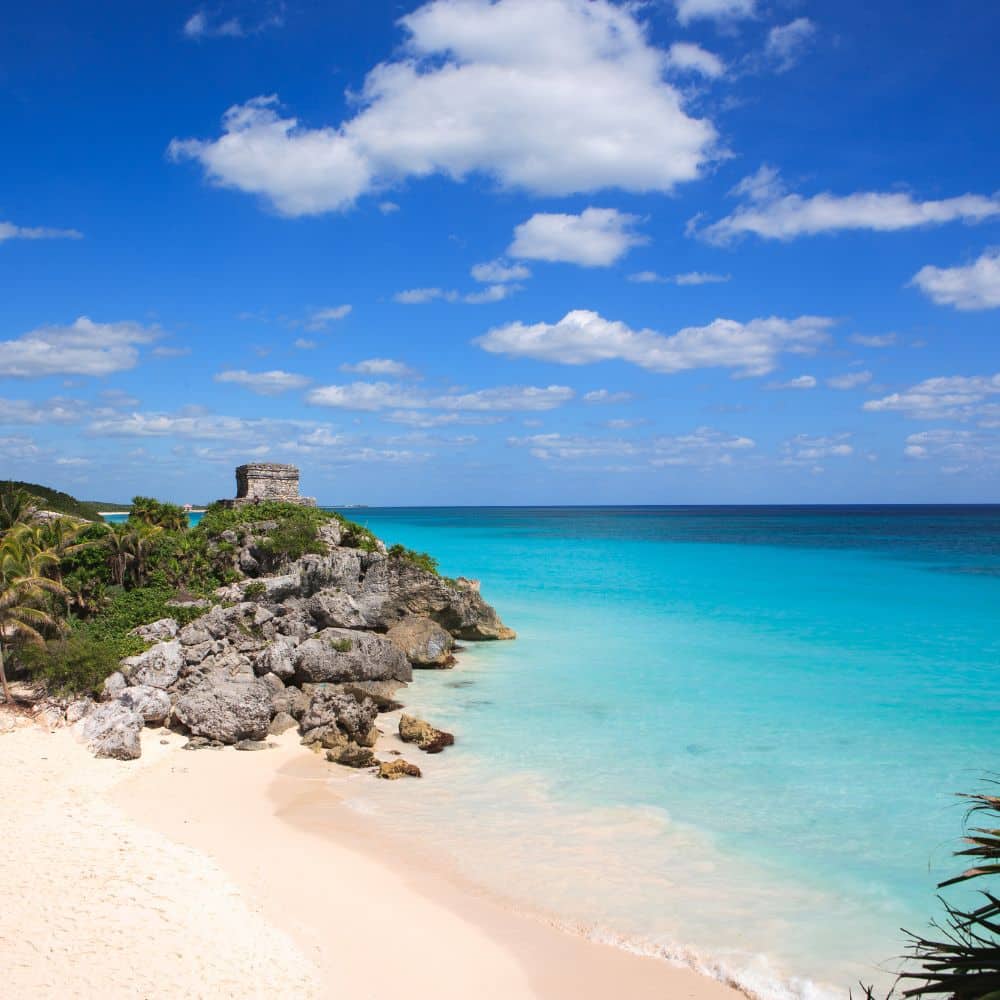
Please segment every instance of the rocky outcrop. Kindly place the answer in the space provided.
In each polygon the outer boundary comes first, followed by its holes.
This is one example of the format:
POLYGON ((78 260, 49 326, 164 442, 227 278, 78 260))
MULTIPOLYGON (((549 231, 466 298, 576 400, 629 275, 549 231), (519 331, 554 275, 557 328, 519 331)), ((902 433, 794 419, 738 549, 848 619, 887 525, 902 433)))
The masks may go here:
POLYGON ((382 636, 373 633, 347 629, 332 628, 322 631, 296 647, 294 658, 295 678, 300 683, 339 682, 366 680, 387 680, 408 681, 412 679, 412 668, 398 647, 382 636))
POLYGON ((400 649, 414 667, 431 667, 440 668, 453 666, 454 661, 453 650, 455 646, 455 640, 444 628, 429 618, 412 615, 406 617, 389 629, 385 636, 400 649))
POLYGON ((132 630, 130 634, 134 635, 148 642, 168 641, 176 638, 179 630, 179 623, 173 618, 164 618, 132 630))
POLYGON ((425 721, 404 713, 399 720, 398 730, 400 738, 403 742, 416 744, 423 751, 432 754, 439 753, 455 743, 453 734, 437 729, 425 721))
POLYGON ((262 740, 266 738, 272 716, 270 692, 265 684, 256 678, 248 681, 230 679, 217 674, 206 678, 178 699, 174 709, 175 718, 193 734, 227 744, 233 744, 243 739, 262 740))
POLYGON ((370 698, 359 699, 320 684, 313 691, 307 708, 300 720, 300 728, 305 736, 313 730, 323 727, 335 726, 349 739, 362 746, 373 746, 377 735, 374 725, 378 712, 376 705, 370 698))
POLYGON ((389 780, 397 780, 404 777, 414 777, 418 778, 422 777, 422 772, 418 766, 400 758, 389 762, 379 762, 378 777, 389 780))

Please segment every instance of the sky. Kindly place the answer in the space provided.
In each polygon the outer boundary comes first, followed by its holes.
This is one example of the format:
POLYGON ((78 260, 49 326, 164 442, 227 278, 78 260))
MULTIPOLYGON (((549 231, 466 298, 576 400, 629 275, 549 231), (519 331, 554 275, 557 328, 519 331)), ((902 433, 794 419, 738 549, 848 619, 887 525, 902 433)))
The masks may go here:
POLYGON ((995 70, 1000 7, 979 1, 862 0, 444 0, 392 3, 377 0, 15 4, 6 0, 0 44, 0 476, 43 483, 88 499, 120 502, 140 493, 192 504, 234 495, 233 467, 251 461, 293 462, 302 469, 302 491, 324 502, 379 505, 1000 502, 1000 79, 995 70))

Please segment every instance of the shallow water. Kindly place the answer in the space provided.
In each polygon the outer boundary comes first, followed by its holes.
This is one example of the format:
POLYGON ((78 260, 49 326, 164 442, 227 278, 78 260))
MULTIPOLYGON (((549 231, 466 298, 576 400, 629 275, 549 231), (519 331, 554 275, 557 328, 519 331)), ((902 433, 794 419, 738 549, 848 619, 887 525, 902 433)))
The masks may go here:
MULTIPOLYGON (((421 672, 409 704, 458 735, 445 769, 406 798, 406 825, 415 835, 437 844, 466 875, 523 902, 663 954, 678 956, 769 996, 844 992, 859 981, 886 980, 902 944, 901 925, 919 931, 934 911, 934 884, 957 868, 950 856, 963 818, 952 792, 971 789, 998 759, 1000 690, 1000 508, 825 508, 365 509, 346 512, 387 540, 434 553, 446 574, 479 577, 484 594, 519 633, 518 642, 471 646, 457 671, 421 672)), ((378 790, 372 805, 389 809, 394 801, 378 790)))

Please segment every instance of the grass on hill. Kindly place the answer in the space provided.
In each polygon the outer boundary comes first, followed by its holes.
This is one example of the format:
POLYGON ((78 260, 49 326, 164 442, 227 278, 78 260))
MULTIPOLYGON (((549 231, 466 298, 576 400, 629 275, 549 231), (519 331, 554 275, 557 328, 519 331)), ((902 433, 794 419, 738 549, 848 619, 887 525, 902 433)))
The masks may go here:
POLYGON ((99 510, 108 508, 94 502, 82 501, 66 493, 39 484, 10 480, 0 482, 0 493, 12 493, 22 489, 36 499, 40 509, 49 510, 72 517, 92 521, 102 521, 99 510))

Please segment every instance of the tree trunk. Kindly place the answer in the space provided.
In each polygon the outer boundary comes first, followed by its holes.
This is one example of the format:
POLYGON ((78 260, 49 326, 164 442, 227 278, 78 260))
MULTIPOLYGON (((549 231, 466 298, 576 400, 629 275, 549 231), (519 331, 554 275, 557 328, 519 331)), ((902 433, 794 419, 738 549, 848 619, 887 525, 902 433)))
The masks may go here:
POLYGON ((0 686, 2 690, 5 704, 13 704, 13 699, 10 693, 4 667, 5 652, 2 640, 2 636, 0 636, 0 686))

